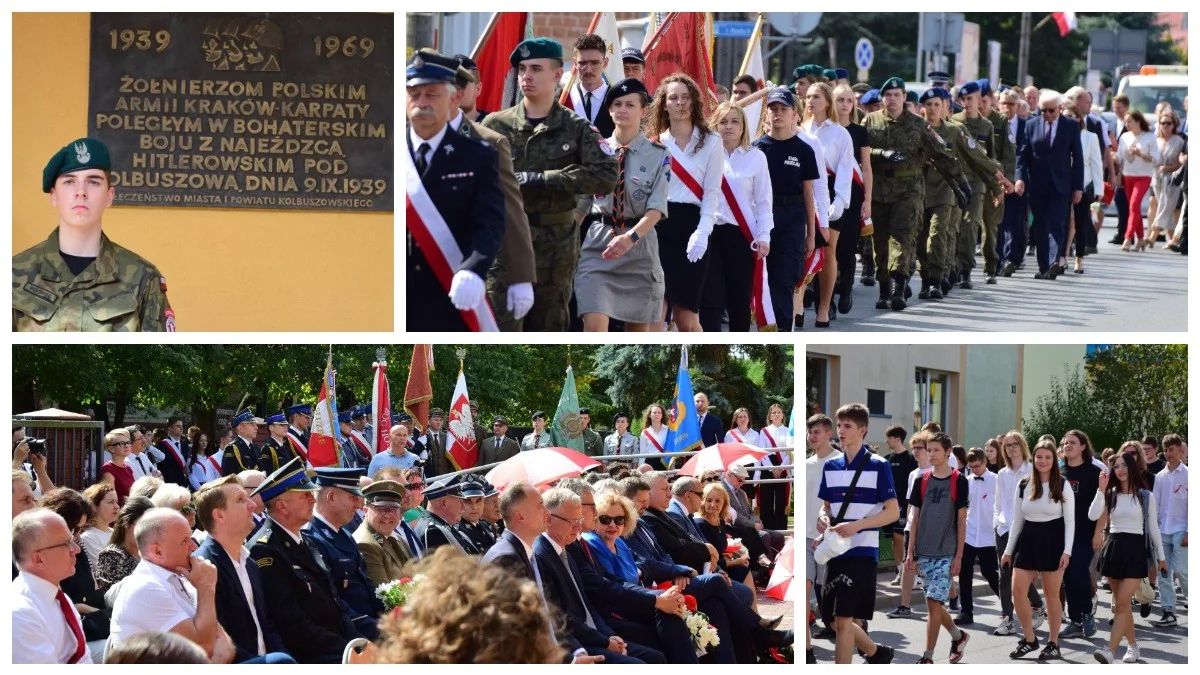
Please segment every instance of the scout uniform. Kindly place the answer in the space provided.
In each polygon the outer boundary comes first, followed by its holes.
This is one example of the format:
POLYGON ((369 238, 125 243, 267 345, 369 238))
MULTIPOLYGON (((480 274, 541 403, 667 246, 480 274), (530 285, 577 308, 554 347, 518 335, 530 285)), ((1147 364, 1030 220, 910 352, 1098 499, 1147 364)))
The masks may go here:
MULTIPOLYGON (((532 432, 524 436, 521 442, 521 451, 526 451, 540 448, 553 447, 553 443, 551 431, 548 428, 541 432, 532 432)), ((533 422, 539 419, 545 420, 548 417, 544 411, 536 411, 532 417, 533 422)))
MULTIPOLYGON (((223 449, 222 468, 222 476, 226 476, 236 474, 246 470, 258 469, 260 459, 258 449, 251 440, 244 438, 239 434, 235 434, 234 440, 223 449)), ((250 421, 261 424, 265 421, 260 418, 255 417, 251 410, 247 408, 237 415, 230 424, 236 430, 239 424, 250 421)))
MULTIPOLYGON (((616 157, 608 150, 599 133, 584 119, 554 100, 545 119, 529 121, 524 103, 488 116, 482 125, 507 137, 511 145, 513 163, 521 188, 524 209, 528 217, 534 249, 537 282, 534 287, 534 305, 524 320, 525 328, 532 331, 566 331, 569 325, 568 307, 579 255, 578 229, 575 221, 574 210, 578 195, 610 193, 616 182, 618 170, 616 157)), ((510 56, 510 65, 516 69, 521 61, 532 59, 554 59, 561 63, 563 54, 560 43, 547 38, 534 38, 520 43, 510 56)))
MULTIPOLYGON (((13 282, 12 307, 14 331, 175 331, 175 315, 167 300, 165 278, 153 264, 113 242, 102 232, 99 254, 93 259, 64 256, 59 247, 59 231, 57 227, 45 241, 13 256, 12 267, 13 282), (75 272, 67 260, 83 268, 75 272)), ((59 176, 87 169, 112 170, 107 147, 96 139, 82 138, 61 149, 50 159, 43 172, 43 192, 51 193, 59 176)), ((59 195, 58 199, 70 199, 70 195, 59 195)))
MULTIPOLYGON (((414 528, 417 537, 422 544, 426 555, 438 546, 453 545, 465 553, 473 555, 479 554, 473 543, 453 526, 439 516, 427 509, 418 520, 414 528)), ((463 499, 472 496, 483 496, 483 492, 475 483, 463 483, 460 475, 446 477, 427 486, 424 495, 428 501, 445 497, 463 499)))
MULTIPOLYGON (((258 469, 266 473, 270 473, 277 470, 290 461, 295 455, 292 451, 286 438, 282 441, 277 441, 271 436, 259 449, 259 464, 258 469)), ((266 425, 279 424, 286 424, 286 417, 282 414, 277 414, 269 417, 265 420, 266 425)))
MULTIPOLYGON (((924 166, 930 161, 947 180, 955 180, 956 167, 940 138, 933 131, 925 120, 904 110, 893 120, 885 109, 868 114, 862 121, 870 139, 872 167, 875 183, 872 198, 872 214, 875 228, 876 275, 881 284, 877 308, 899 310, 906 308, 905 291, 913 238, 917 235, 923 215, 924 183, 924 166)), ((885 93, 892 89, 904 89, 904 81, 898 77, 890 77, 879 90, 885 93)))
MULTIPOLYGON (((977 229, 982 229, 984 238, 983 247, 985 258, 985 274, 994 274, 996 265, 995 246, 995 230, 988 232, 983 223, 983 204, 985 197, 985 184, 973 172, 968 172, 967 177, 972 190, 972 197, 959 228, 955 254, 957 265, 962 276, 960 288, 971 289, 970 271, 975 265, 974 259, 977 229)), ((984 147, 989 158, 996 158, 993 142, 994 129, 991 122, 982 116, 968 117, 965 111, 952 115, 951 120, 963 126, 976 143, 984 147)), ((968 81, 959 87, 959 95, 964 96, 981 91, 979 85, 976 81, 968 81)))

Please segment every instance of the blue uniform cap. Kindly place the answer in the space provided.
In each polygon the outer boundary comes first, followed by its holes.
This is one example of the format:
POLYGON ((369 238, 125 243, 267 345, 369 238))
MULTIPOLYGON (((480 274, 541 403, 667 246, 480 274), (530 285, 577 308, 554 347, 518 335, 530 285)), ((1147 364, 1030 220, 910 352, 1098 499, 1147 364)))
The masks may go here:
POLYGON ((554 39, 539 37, 525 40, 518 44, 510 56, 510 63, 513 68, 517 67, 520 62, 525 60, 545 58, 556 59, 561 63, 563 59, 563 52, 562 45, 554 39))
POLYGON ((835 75, 835 79, 849 79, 849 70, 842 68, 834 68, 835 75))
POLYGON ((287 420, 284 414, 281 413, 279 414, 272 415, 265 419, 265 423, 269 425, 274 424, 287 424, 287 420))
POLYGON ((362 496, 362 492, 359 486, 359 479, 366 475, 366 468, 359 468, 318 467, 314 469, 314 483, 320 487, 336 487, 358 496, 362 496))
POLYGON ((778 87, 773 89, 768 95, 767 100, 768 105, 772 103, 780 103, 795 108, 795 98, 794 93, 785 88, 778 87))
POLYGON ((416 52, 408 64, 406 70, 406 86, 411 87, 428 84, 441 83, 456 83, 457 71, 459 64, 457 60, 434 53, 424 52, 416 52))
POLYGON ((934 71, 927 74, 927 79, 930 84, 941 83, 949 84, 952 80, 951 74, 940 71, 934 71))
POLYGON ((293 459, 271 474, 251 493, 251 497, 260 495, 264 503, 289 491, 316 491, 320 489, 309 480, 313 473, 307 470, 303 461, 300 457, 294 457, 293 459))
POLYGON ((886 79, 879 88, 880 95, 881 95, 892 89, 905 89, 905 83, 903 79, 898 76, 893 76, 886 79))
POLYGON ((398 423, 411 422, 412 420, 411 416, 406 413, 402 412, 394 412, 392 416, 393 418, 393 423, 398 423))
POLYGON ((252 421, 257 424, 261 424, 265 423, 262 419, 255 416, 251 409, 246 408, 235 416, 232 421, 231 424, 234 428, 243 423, 252 421))
POLYGON ((948 90, 938 87, 931 87, 921 94, 920 99, 920 103, 924 103, 929 100, 934 98, 938 98, 946 100, 950 100, 950 96, 948 90))
POLYGON ((622 62, 635 62, 645 64, 645 57, 640 49, 633 47, 626 47, 622 49, 622 62))
POLYGON ((978 85, 980 93, 984 96, 991 95, 993 91, 990 80, 986 78, 978 79, 976 83, 978 85))
POLYGON ((952 100, 951 103, 951 109, 953 113, 961 112, 965 109, 961 105, 957 103, 952 100))
POLYGON ((353 414, 353 409, 349 410, 338 412, 338 422, 344 422, 348 423, 351 421, 353 414))
POLYGON ((862 105, 866 105, 880 102, 880 91, 877 89, 870 89, 861 96, 860 103, 862 105))
POLYGON ((485 497, 485 492, 478 480, 466 479, 460 485, 459 495, 463 498, 480 497, 485 497))
POLYGON ((483 491, 485 498, 495 496, 500 494, 500 490, 485 480, 481 484, 481 488, 483 491))
POLYGON ((448 496, 451 497, 463 498, 460 493, 461 483, 461 476, 456 475, 445 477, 431 484, 427 485, 423 493, 426 498, 430 500, 448 496))
POLYGON ((351 418, 354 419, 366 416, 367 412, 365 407, 360 406, 356 406, 351 409, 351 418))
POLYGON ((967 81, 959 87, 958 92, 959 97, 963 97, 972 94, 980 92, 980 87, 978 83, 974 81, 967 81))
POLYGON ((311 417, 312 415, 312 406, 309 404, 296 404, 286 409, 286 413, 289 415, 302 414, 311 417))

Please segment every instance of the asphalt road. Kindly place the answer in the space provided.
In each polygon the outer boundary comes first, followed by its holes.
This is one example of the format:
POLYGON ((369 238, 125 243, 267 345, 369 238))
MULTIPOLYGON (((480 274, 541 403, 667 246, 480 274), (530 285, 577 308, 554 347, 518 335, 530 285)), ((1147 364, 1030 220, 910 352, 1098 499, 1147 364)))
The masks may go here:
MULTIPOLYGON (((1187 257, 1165 250, 1161 242, 1153 249, 1138 253, 1120 251, 1120 246, 1109 244, 1116 218, 1109 218, 1099 236, 1098 254, 1084 257, 1084 275, 1069 272, 1052 281, 1032 279, 1038 268, 1034 256, 1026 257, 1026 267, 1008 278, 998 277, 997 285, 984 285, 982 257, 976 257, 977 266, 972 275, 973 290, 953 289, 948 298, 938 301, 918 300, 919 279, 912 280, 913 294, 905 311, 875 310, 879 287, 866 287, 856 280, 853 311, 832 321, 829 329, 814 328, 815 314, 811 307, 806 313, 804 331, 814 334, 829 331, 1080 331, 1187 331, 1187 257)), ((855 274, 861 276, 861 264, 855 274)))

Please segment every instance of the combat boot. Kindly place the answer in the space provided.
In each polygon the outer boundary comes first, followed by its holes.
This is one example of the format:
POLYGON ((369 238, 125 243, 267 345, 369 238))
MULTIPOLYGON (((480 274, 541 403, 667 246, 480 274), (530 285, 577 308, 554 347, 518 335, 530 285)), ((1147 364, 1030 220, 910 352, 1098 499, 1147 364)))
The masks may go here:
POLYGON ((891 278, 892 290, 890 304, 890 308, 897 311, 905 309, 907 305, 904 292, 907 285, 907 278, 901 274, 896 274, 891 278))
POLYGON ((929 299, 934 300, 940 300, 944 297, 941 286, 937 281, 931 283, 931 287, 929 293, 929 299))
POLYGON ((879 297, 875 305, 876 309, 885 310, 889 308, 892 293, 890 284, 886 281, 879 284, 879 297))
POLYGON ((968 269, 963 273, 962 278, 959 284, 960 288, 969 290, 973 288, 973 284, 970 280, 970 270, 968 269))
POLYGON ((929 280, 923 279, 921 283, 921 287, 917 297, 922 300, 928 300, 930 297, 930 288, 931 284, 929 280))
POLYGON ((863 256, 863 267, 862 274, 860 281, 863 285, 872 286, 876 284, 875 273, 875 264, 873 258, 867 256, 863 256))
POLYGON ((948 275, 942 277, 940 284, 942 297, 944 298, 948 296, 953 285, 948 275))
POLYGON ((837 309, 838 313, 845 315, 851 311, 853 304, 853 294, 854 272, 852 266, 845 269, 839 268, 840 283, 838 285, 838 296, 837 309))
POLYGON ((907 275, 904 280, 904 291, 903 298, 906 300, 912 297, 911 283, 912 275, 907 275))

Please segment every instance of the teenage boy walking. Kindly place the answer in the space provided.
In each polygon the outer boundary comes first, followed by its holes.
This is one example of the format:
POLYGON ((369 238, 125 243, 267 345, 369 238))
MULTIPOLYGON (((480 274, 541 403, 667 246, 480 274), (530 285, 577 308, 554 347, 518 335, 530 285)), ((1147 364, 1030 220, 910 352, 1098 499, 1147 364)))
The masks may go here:
POLYGON ((972 448, 967 454, 969 494, 965 544, 963 548, 962 566, 958 576, 961 601, 961 611, 953 622, 960 627, 973 624, 973 595, 972 580, 974 564, 978 562, 981 573, 993 591, 999 595, 999 577, 995 543, 995 533, 992 526, 996 496, 997 475, 987 470, 987 456, 982 448, 972 448))
MULTIPOLYGON (((814 550, 819 534, 817 528, 822 505, 822 500, 818 494, 825 463, 832 459, 842 458, 843 454, 832 446, 831 441, 834 433, 833 422, 827 415, 819 414, 810 417, 807 421, 807 444, 813 454, 806 459, 806 598, 811 597, 813 587, 817 589, 818 603, 824 581, 825 566, 815 563, 814 550)), ((806 634, 806 663, 813 664, 817 663, 811 644, 811 629, 806 634)), ((806 617, 812 617, 812 612, 806 612, 806 617)), ((832 623, 832 618, 826 621, 827 626, 832 623)))
MULTIPOLYGON (((904 553, 908 550, 913 520, 911 503, 906 508, 903 520, 903 545, 895 555, 902 573, 901 592, 901 603, 886 615, 890 618, 912 618, 911 600, 915 582, 918 581, 916 571, 903 564, 904 553)), ((907 501, 917 480, 932 469, 926 450, 926 443, 932 432, 922 430, 911 437, 911 453, 917 465, 906 476, 904 494, 907 501)))

